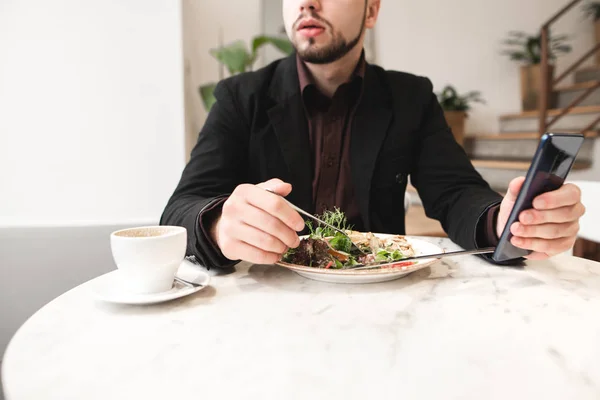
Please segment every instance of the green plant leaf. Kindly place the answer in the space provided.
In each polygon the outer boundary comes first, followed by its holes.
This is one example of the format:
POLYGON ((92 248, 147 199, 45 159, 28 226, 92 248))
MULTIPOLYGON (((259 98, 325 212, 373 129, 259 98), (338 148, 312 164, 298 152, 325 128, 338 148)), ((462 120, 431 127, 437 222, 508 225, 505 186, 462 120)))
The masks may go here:
POLYGON ((243 41, 239 40, 228 45, 220 48, 210 50, 210 52, 215 58, 226 66, 230 74, 234 75, 235 74, 245 72, 252 65, 253 61, 252 57, 243 41))
POLYGON ((443 110, 448 111, 469 111, 471 102, 485 103, 481 97, 481 93, 478 91, 470 91, 463 95, 459 95, 456 89, 452 85, 447 85, 438 96, 438 99, 443 110))
POLYGON ((553 51, 556 53, 569 53, 572 49, 573 48, 569 45, 561 45, 553 48, 553 51))
POLYGON ((214 91, 216 87, 216 83, 211 83, 199 87, 199 92, 206 110, 209 111, 216 102, 216 98, 214 96, 214 91))
POLYGON ((252 54, 256 55, 257 51, 265 44, 270 44, 286 55, 290 55, 294 50, 293 46, 290 41, 286 38, 271 36, 264 35, 255 37, 252 44, 252 54))
POLYGON ((558 35, 551 38, 550 41, 553 42, 565 41, 569 39, 570 38, 569 35, 563 34, 562 35, 558 35))
POLYGON ((467 101, 480 103, 485 104, 485 99, 484 101, 481 97, 481 93, 478 91, 472 91, 465 94, 464 99, 467 101))
POLYGON ((447 100, 449 99, 453 99, 457 98, 457 92, 455 88, 451 86, 446 86, 443 91, 442 93, 442 97, 447 100))
POLYGON ((591 2, 587 4, 583 8, 585 16, 592 18, 595 20, 599 20, 600 18, 600 2, 591 2))
MULTIPOLYGON (((508 55, 512 61, 522 61, 532 65, 541 63, 541 35, 528 35, 523 32, 508 32, 509 39, 504 40, 504 44, 514 48, 505 50, 503 54, 508 55)), ((565 43, 571 37, 568 35, 561 35, 553 36, 549 35, 548 43, 549 47, 549 58, 554 61, 558 55, 567 53, 571 51, 571 46, 565 43)))
POLYGON ((505 54, 509 56, 511 60, 516 61, 526 61, 528 58, 526 53, 522 52, 506 52, 505 54))
POLYGON ((518 46, 522 46, 526 43, 524 41, 517 39, 507 39, 503 41, 503 44, 507 45, 518 46))
POLYGON ((509 31, 508 34, 509 36, 513 36, 519 38, 525 38, 528 36, 527 33, 526 33, 522 31, 509 31))

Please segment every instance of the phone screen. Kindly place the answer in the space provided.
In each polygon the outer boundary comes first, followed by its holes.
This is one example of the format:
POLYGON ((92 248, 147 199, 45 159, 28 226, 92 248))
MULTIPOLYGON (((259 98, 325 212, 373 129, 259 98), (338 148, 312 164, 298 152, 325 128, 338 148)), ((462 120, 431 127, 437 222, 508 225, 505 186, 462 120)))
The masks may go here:
POLYGON ((519 248, 509 243, 513 236, 509 229, 513 223, 518 221, 518 217, 522 211, 532 208, 533 200, 542 193, 555 190, 561 187, 570 171, 584 139, 583 135, 575 134, 559 134, 547 133, 541 139, 527 174, 526 179, 519 193, 514 207, 510 215, 492 259, 497 262, 501 262, 520 258, 529 255, 531 251, 519 248))

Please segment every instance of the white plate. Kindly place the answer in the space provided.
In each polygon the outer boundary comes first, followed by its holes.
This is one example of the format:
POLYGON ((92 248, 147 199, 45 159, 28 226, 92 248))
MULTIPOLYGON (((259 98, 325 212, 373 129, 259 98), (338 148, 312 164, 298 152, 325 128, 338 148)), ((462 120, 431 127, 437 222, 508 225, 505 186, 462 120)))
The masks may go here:
MULTIPOLYGON (((303 277, 315 280, 334 283, 374 283, 390 281, 403 277, 409 274, 429 266, 439 260, 439 258, 417 260, 415 264, 405 267, 382 268, 369 270, 359 270, 327 269, 310 267, 280 262, 276 265, 291 269, 303 277)), ((415 256, 422 255, 444 253, 443 249, 433 244, 426 241, 408 236, 405 236, 406 240, 411 244, 415 252, 415 256)), ((375 235, 380 238, 384 238, 397 235, 383 234, 376 233, 375 235)))
POLYGON ((196 276, 193 282, 203 285, 198 287, 191 287, 175 281, 171 290, 154 294, 132 294, 123 289, 120 280, 119 271, 115 270, 96 279, 92 283, 91 289, 94 295, 100 300, 112 303, 135 305, 154 304, 168 301, 183 297, 197 292, 207 287, 210 281, 210 277, 206 272, 199 270, 195 271, 196 276))

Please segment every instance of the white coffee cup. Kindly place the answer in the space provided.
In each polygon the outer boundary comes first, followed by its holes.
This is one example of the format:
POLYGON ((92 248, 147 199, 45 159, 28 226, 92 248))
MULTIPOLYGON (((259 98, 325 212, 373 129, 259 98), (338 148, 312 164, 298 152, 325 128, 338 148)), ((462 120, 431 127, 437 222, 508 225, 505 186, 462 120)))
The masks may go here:
POLYGON ((173 286, 175 275, 185 256, 187 240, 187 232, 185 228, 174 226, 147 226, 120 230, 112 233, 110 239, 112 254, 120 274, 122 283, 125 290, 134 294, 147 294, 158 293, 170 290, 173 286))

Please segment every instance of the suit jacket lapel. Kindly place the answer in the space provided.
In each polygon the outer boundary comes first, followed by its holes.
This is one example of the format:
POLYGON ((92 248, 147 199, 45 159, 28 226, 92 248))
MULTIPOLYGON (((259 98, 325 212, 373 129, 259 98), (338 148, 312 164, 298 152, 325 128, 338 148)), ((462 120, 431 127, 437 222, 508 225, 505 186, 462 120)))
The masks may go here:
POLYGON ((271 98, 276 103, 267 113, 273 128, 291 177, 290 182, 293 187, 292 192, 288 198, 293 203, 306 210, 312 210, 312 160, 309 140, 308 125, 304 110, 297 72, 295 54, 281 61, 277 68, 269 92, 271 98))
POLYGON ((354 118, 351 140, 351 165, 356 197, 366 230, 371 230, 370 211, 371 183, 379 154, 393 116, 390 94, 385 90, 383 83, 374 68, 368 66, 365 76, 364 87, 364 92, 354 118))

